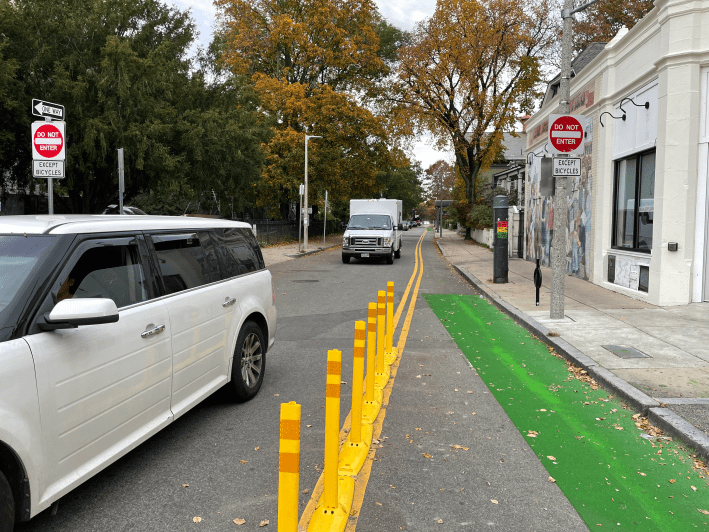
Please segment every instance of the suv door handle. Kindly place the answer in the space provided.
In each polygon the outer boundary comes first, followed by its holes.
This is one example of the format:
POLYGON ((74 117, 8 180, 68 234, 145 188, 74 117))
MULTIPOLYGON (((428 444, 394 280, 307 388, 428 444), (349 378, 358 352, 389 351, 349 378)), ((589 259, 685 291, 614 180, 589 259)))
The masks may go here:
POLYGON ((234 298, 227 298, 222 304, 223 307, 226 308, 232 305, 236 302, 236 299, 234 298))
POLYGON ((145 339, 160 333, 164 331, 165 329, 165 325, 159 325, 151 329, 147 330, 142 333, 141 334, 141 338, 145 339))

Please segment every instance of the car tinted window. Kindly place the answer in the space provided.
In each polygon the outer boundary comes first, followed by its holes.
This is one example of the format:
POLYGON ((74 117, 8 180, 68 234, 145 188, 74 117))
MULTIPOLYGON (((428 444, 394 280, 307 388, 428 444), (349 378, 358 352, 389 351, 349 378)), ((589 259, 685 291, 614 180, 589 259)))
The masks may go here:
POLYGON ((38 260, 47 252, 54 240, 54 237, 44 236, 34 236, 28 237, 11 235, 13 236, 0 236, 0 313, 4 310, 13 300, 29 276, 38 260))
POLYGON ((137 244, 121 245, 112 245, 104 241, 98 246, 84 251, 68 275, 63 280, 57 294, 57 301, 72 298, 103 298, 112 299, 119 308, 146 301, 148 297, 143 269, 139 259, 137 244))
POLYGON ((206 231, 197 233, 179 234, 161 234, 152 236, 166 292, 170 294, 204 285, 221 279, 218 260, 213 246, 206 231))
POLYGON ((252 233, 246 229, 238 228, 230 228, 226 229, 216 229, 214 234, 219 256, 224 274, 224 278, 228 278, 262 269, 263 269, 263 262, 258 244, 252 233))

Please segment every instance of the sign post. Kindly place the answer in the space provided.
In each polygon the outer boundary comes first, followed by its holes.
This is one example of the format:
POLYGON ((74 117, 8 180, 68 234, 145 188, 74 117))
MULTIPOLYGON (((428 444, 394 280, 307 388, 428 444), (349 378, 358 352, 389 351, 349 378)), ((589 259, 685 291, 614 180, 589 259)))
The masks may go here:
MULTIPOLYGON (((566 243, 567 210, 566 177, 571 174, 562 172, 556 182, 556 190, 554 208, 555 215, 554 220, 551 264, 552 268, 552 285, 550 307, 550 319, 564 319, 564 289, 566 270, 566 243)), ((549 118, 549 142, 552 153, 564 156, 583 153, 584 145, 584 133, 582 124, 586 121, 582 115, 560 115, 552 114, 549 118)), ((565 91, 561 97, 561 109, 568 111, 568 79, 564 80, 562 75, 562 84, 566 83, 565 91)), ((553 167, 567 169, 574 168, 573 164, 559 163, 553 167)), ((568 58, 562 58, 563 62, 570 58, 570 54, 568 58)))
POLYGON ((299 212, 299 221, 298 219, 299 227, 299 234, 298 251, 301 252, 301 236, 303 216, 303 205, 304 185, 300 183, 299 190, 300 201, 299 212))
POLYGON ((118 162, 119 184, 119 215, 124 215, 123 208, 124 182, 124 152, 123 148, 118 148, 118 162))

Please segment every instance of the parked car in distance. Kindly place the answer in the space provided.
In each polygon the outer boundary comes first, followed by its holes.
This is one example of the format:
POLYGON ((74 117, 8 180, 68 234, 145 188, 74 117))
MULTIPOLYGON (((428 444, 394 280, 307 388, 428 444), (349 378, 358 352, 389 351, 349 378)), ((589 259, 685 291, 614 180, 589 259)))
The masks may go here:
MULTIPOLYGON (((123 205, 123 215, 146 215, 148 214, 136 207, 123 205)), ((120 209, 118 205, 110 204, 101 214, 106 214, 115 215, 120 214, 120 209)))
POLYGON ((12 530, 15 522, 28 520, 191 409, 215 390, 226 387, 237 402, 249 400, 257 394, 264 379, 267 353, 274 344, 277 316, 272 278, 249 224, 202 218, 150 216, 0 216, 0 388, 0 531, 12 530))
POLYGON ((409 229, 409 222, 405 220, 403 221, 402 222, 402 226, 404 231, 408 231, 409 229))

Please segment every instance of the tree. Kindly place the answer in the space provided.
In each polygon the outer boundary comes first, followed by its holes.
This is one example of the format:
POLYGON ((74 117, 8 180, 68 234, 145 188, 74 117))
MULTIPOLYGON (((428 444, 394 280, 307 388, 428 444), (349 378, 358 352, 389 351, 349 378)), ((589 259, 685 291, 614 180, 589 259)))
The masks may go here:
MULTIPOLYGON (((545 52, 553 43, 553 25, 547 0, 533 0, 523 3, 512 0, 439 0, 432 18, 420 23, 413 34, 411 44, 399 50, 401 61, 396 72, 396 80, 391 99, 397 106, 400 121, 413 121, 421 128, 431 132, 441 147, 452 145, 458 170, 466 185, 466 203, 474 205, 478 195, 476 178, 480 170, 488 167, 500 151, 503 132, 512 130, 520 112, 531 111, 540 80, 540 63, 545 52)), ((466 236, 470 237, 469 227, 466 236)))
POLYGON ((449 200, 453 199, 453 191, 455 184, 456 176, 455 171, 445 160, 439 160, 426 169, 425 173, 427 177, 424 183, 424 188, 427 199, 434 199, 449 200))
POLYGON ((384 119, 374 114, 367 103, 379 92, 378 82, 390 72, 387 63, 395 54, 400 35, 382 20, 371 0, 349 2, 334 0, 314 0, 310 2, 295 0, 217 0, 221 24, 221 60, 234 74, 249 76, 262 102, 262 110, 275 121, 273 137, 266 146, 266 163, 262 182, 256 185, 258 201, 261 206, 272 206, 298 200, 298 185, 303 181, 304 161, 304 138, 306 134, 323 136, 309 144, 309 200, 323 196, 326 189, 332 202, 344 202, 355 196, 366 197, 378 193, 377 173, 393 164, 389 149, 391 142, 384 119), (379 49, 379 34, 386 38, 386 50, 379 49))
POLYGON ((653 8, 654 0, 605 0, 590 7, 578 15, 579 19, 574 23, 574 48, 578 53, 593 42, 609 42, 623 26, 631 28, 653 8))
POLYGON ((422 202, 424 198, 423 194, 422 177, 423 172, 418 162, 411 163, 400 150, 396 150, 398 166, 392 166, 388 169, 379 172, 378 181, 381 184, 383 197, 402 200, 403 217, 407 219, 407 213, 409 213, 422 202))
POLYGON ((51 2, 47 0, 0 0, 4 16, 0 17, 0 35, 6 37, 5 56, 16 62, 10 105, 0 98, 0 109, 5 117, 0 132, 15 135, 0 153, 0 174, 19 186, 31 182, 30 125, 29 103, 33 97, 64 104, 67 115, 67 144, 66 178, 57 183, 58 207, 65 212, 99 212, 117 197, 117 147, 125 148, 127 195, 169 184, 190 191, 207 189, 222 192, 244 190, 244 182, 257 179, 263 159, 259 146, 268 139, 268 127, 259 120, 256 98, 237 81, 209 87, 202 72, 196 71, 185 53, 193 40, 194 28, 188 14, 154 0, 138 2, 123 0, 51 2), (14 101, 25 102, 19 107, 14 101))

